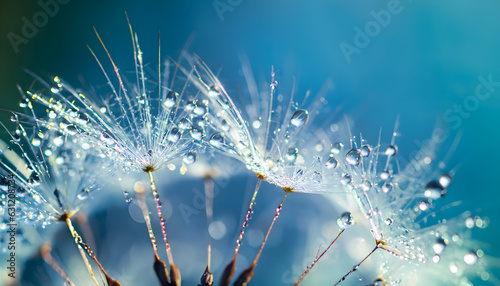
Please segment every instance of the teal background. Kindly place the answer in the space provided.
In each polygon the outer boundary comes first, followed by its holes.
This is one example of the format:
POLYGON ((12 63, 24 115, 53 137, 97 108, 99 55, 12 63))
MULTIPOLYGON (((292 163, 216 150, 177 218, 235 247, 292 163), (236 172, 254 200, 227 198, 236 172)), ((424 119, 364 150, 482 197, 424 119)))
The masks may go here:
MULTIPOLYGON (((392 16, 389 24, 381 30, 359 54, 353 54, 349 64, 339 46, 343 42, 353 45, 357 27, 363 28, 373 17, 369 12, 387 9, 387 1, 274 1, 252 0, 232 1, 234 7, 219 17, 212 1, 72 1, 59 7, 59 11, 25 44, 21 44, 16 54, 7 37, 8 33, 22 34, 22 17, 32 18, 42 8, 34 1, 19 0, 0 2, 0 109, 17 110, 19 96, 16 86, 28 87, 33 79, 21 69, 27 68, 46 79, 56 74, 77 86, 81 79, 98 86, 107 84, 86 46, 90 45, 105 63, 105 56, 91 27, 96 26, 117 64, 129 70, 133 67, 130 39, 124 11, 128 13, 148 62, 157 63, 158 34, 161 30, 162 54, 176 58, 189 38, 194 37, 188 51, 196 52, 214 71, 220 70, 222 82, 242 82, 239 57, 242 53, 247 55, 258 78, 267 78, 272 64, 278 71, 278 75, 286 81, 295 76, 298 94, 304 94, 309 88, 316 92, 328 78, 334 82, 334 87, 328 94, 330 102, 343 105, 343 111, 355 121, 354 129, 375 144, 381 126, 386 132, 387 140, 396 119, 400 114, 399 147, 405 157, 418 148, 418 142, 430 137, 435 126, 446 129, 451 139, 461 134, 461 141, 447 165, 459 169, 446 198, 449 202, 464 201, 457 211, 468 209, 489 217, 492 224, 485 230, 479 230, 474 237, 491 246, 484 247, 490 255, 500 257, 499 188, 500 86, 456 127, 443 119, 444 113, 474 94, 479 76, 492 76, 493 80, 500 81, 500 1, 400 1, 401 13, 392 16)), ((9 115, 2 112, 1 121, 8 120, 9 115)))

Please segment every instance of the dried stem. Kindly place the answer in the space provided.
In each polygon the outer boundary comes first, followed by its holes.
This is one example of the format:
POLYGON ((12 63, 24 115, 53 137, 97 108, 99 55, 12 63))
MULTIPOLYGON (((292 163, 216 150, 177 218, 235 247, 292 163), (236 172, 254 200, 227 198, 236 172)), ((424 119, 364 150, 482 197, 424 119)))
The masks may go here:
POLYGON ((259 250, 250 267, 246 269, 246 270, 242 272, 235 283, 235 285, 240 285, 244 286, 248 284, 251 280, 253 277, 254 273, 254 269, 258 261, 266 243, 274 224, 279 216, 281 212, 283 203, 289 192, 285 192, 285 194, 281 201, 281 202, 277 208, 276 208, 274 217, 272 222, 263 241, 259 250))
POLYGON ((295 286, 298 286, 305 277, 313 267, 324 255, 333 245, 340 237, 345 231, 345 229, 342 229, 342 230, 337 236, 331 243, 319 256, 317 255, 313 262, 307 268, 295 283, 295 286))
MULTIPOLYGON (((206 214, 207 220, 207 231, 213 220, 213 205, 214 187, 214 183, 213 179, 209 176, 204 179, 205 191, 206 214)), ((206 286, 211 286, 213 283, 213 275, 210 271, 211 259, 211 237, 209 232, 208 234, 207 258, 207 265, 205 270, 201 278, 201 285, 206 286)))
POLYGON ((357 264, 347 273, 336 283, 333 285, 335 286, 342 282, 343 281, 352 273, 357 270, 362 263, 367 259, 378 249, 382 247, 382 243, 379 242, 372 250, 367 256, 366 256, 357 264))
POLYGON ((75 284, 73 283, 65 272, 53 258, 50 253, 51 251, 51 246, 47 244, 46 244, 42 246, 40 251, 41 255, 45 262, 51 266, 70 286, 75 286, 75 284))

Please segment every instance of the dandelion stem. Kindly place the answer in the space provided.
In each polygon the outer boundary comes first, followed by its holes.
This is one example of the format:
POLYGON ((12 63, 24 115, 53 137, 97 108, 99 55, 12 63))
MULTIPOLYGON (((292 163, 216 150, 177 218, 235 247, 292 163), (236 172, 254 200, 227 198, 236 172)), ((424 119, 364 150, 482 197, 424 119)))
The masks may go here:
POLYGON ((379 242, 377 244, 367 256, 366 256, 357 264, 347 273, 336 283, 333 285, 335 286, 342 282, 352 273, 358 269, 360 265, 374 253, 377 249, 382 248, 383 243, 379 242))
MULTIPOLYGON (((213 220, 213 201, 214 187, 214 183, 213 179, 209 176, 204 179, 205 191, 206 212, 207 222, 207 231, 213 220)), ((205 285, 210 286, 213 284, 213 275, 210 271, 211 259, 211 237, 209 232, 208 235, 207 258, 207 265, 201 279, 201 285, 205 285)))
POLYGON ((323 256, 333 245, 340 237, 345 231, 345 229, 342 229, 342 230, 337 236, 331 243, 319 256, 317 255, 313 262, 311 264, 303 273, 296 282, 294 286, 298 286, 305 277, 313 267, 323 256))
POLYGON ((240 285, 245 286, 250 282, 253 277, 254 273, 254 269, 258 261, 266 243, 274 224, 279 216, 281 212, 283 203, 289 192, 285 192, 285 194, 281 201, 281 202, 277 208, 276 208, 274 217, 272 222, 263 241, 259 250, 250 267, 243 271, 238 278, 235 283, 235 285, 240 285))
MULTIPOLYGON (((122 286, 119 282, 111 278, 104 269, 91 249, 83 240, 82 238, 74 228, 72 224, 69 215, 66 220, 68 227, 73 236, 82 256, 87 266, 96 285, 98 284, 92 271, 89 263, 85 255, 84 251, 95 261, 99 268, 102 274, 104 274, 108 286, 122 286)), ((103 280, 104 283, 104 277, 103 280)))
POLYGON ((51 266, 70 286, 75 286, 75 285, 70 279, 64 271, 53 258, 50 254, 51 250, 51 249, 50 245, 46 244, 44 245, 43 245, 40 251, 41 255, 45 262, 51 266))
POLYGON ((74 228, 69 217, 69 215, 66 219, 66 222, 69 229, 80 252, 82 258, 94 282, 97 286, 99 286, 99 285, 95 277, 90 264, 86 256, 86 255, 81 246, 81 238, 74 228))
POLYGON ((238 254, 244 235, 244 231, 251 217, 252 209, 254 204, 263 178, 262 176, 258 176, 258 178, 255 189, 244 220, 242 226, 239 236, 237 240, 237 244, 234 253, 233 258, 230 264, 226 266, 226 268, 223 273, 221 281, 219 285, 224 286, 229 285, 232 278, 236 269, 235 265, 238 254))

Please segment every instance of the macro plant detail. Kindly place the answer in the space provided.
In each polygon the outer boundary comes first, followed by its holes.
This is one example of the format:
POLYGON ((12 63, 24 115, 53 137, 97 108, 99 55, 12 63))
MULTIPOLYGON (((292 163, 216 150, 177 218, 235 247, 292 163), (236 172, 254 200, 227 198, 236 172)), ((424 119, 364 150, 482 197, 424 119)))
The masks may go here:
MULTIPOLYGON (((209 235, 206 268, 200 270, 200 285, 250 285, 259 261, 288 196, 329 195, 334 199, 333 208, 346 211, 337 220, 340 231, 328 247, 318 253, 301 275, 296 277, 295 285, 306 283, 312 269, 327 252, 335 255, 336 247, 350 229, 358 225, 368 232, 375 246, 349 271, 330 273, 331 283, 340 284, 363 266, 366 260, 376 260, 377 272, 370 285, 408 285, 420 272, 440 270, 434 279, 470 285, 469 279, 489 271, 488 258, 475 242, 467 239, 466 234, 472 229, 486 227, 488 220, 467 212, 458 217, 439 220, 441 209, 435 209, 436 202, 445 196, 459 172, 443 163, 436 167, 434 161, 440 161, 433 147, 426 146, 412 161, 403 162, 398 159, 398 119, 389 144, 383 146, 381 134, 376 145, 370 145, 365 138, 353 136, 347 116, 344 121, 331 117, 323 103, 329 82, 314 97, 308 92, 301 103, 296 102, 294 94, 281 93, 274 68, 265 89, 258 88, 247 59, 241 59, 251 104, 243 106, 227 90, 224 84, 198 56, 184 52, 178 60, 164 59, 158 51, 158 74, 151 78, 145 71, 145 63, 137 35, 129 24, 133 50, 134 77, 130 79, 115 63, 101 36, 95 31, 108 59, 102 60, 89 48, 103 74, 109 90, 85 92, 73 87, 56 75, 50 82, 29 71, 37 83, 26 91, 21 87, 20 107, 26 109, 24 113, 12 112, 15 131, 2 124, 11 141, 1 148, 2 202, 8 199, 7 184, 10 175, 15 177, 17 220, 28 227, 41 224, 43 229, 58 221, 66 223, 93 283, 97 285, 128 285, 115 275, 109 275, 105 269, 112 267, 98 261, 99 252, 92 250, 84 238, 92 234, 78 232, 72 222, 84 204, 90 204, 97 186, 119 184, 125 197, 125 204, 138 206, 146 226, 145 234, 152 244, 151 265, 160 285, 181 285, 182 269, 174 263, 175 246, 167 238, 176 237, 176 232, 166 232, 170 222, 165 218, 168 206, 163 203, 175 190, 159 188, 155 180, 164 169, 177 170, 183 175, 201 161, 205 164, 224 164, 225 160, 235 160, 257 176, 257 180, 237 238, 230 262, 214 275, 211 266, 211 240, 209 235), (256 254, 245 270, 237 273, 236 264, 263 181, 284 191, 256 254), (327 132, 332 123, 346 124, 347 137, 327 132), (163 260, 157 241, 158 230, 163 238, 168 266, 163 260), (128 177, 148 180, 149 190, 140 184, 128 185, 128 177), (157 219, 150 216, 150 202, 154 203, 157 219), (99 276, 91 267, 95 262, 99 276), (109 60, 112 71, 104 64, 109 60)), ((206 228, 210 229, 214 219, 214 183, 218 175, 208 172, 202 174, 205 190, 206 228)), ((84 285, 72 277, 64 266, 50 256, 50 251, 46 245, 39 247, 44 259, 68 285, 84 285)), ((3 232, 7 230, 7 208, 4 203, 0 208, 4 223, 3 232)), ((190 259, 202 260, 202 255, 190 259)), ((106 192, 106 188, 100 187, 99 192, 106 192)))

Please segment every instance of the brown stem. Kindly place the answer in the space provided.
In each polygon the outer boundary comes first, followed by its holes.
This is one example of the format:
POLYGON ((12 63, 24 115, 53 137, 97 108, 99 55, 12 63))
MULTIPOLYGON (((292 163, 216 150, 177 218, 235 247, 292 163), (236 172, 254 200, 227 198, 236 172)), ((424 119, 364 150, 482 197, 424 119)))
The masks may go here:
POLYGON ((358 269, 360 265, 374 253, 377 249, 381 248, 381 243, 377 243, 377 244, 367 256, 366 256, 357 264, 347 273, 336 283, 333 285, 335 286, 342 282, 343 281, 352 273, 358 269))
POLYGON ((70 286, 75 286, 75 285, 70 279, 65 272, 58 264, 53 258, 50 253, 51 251, 51 246, 47 244, 46 244, 42 246, 40 251, 41 255, 45 262, 51 266, 70 286))
POLYGON ((298 286, 300 283, 305 277, 313 267, 323 256, 331 247, 339 238, 343 233, 344 233, 345 229, 342 229, 342 230, 337 236, 331 243, 320 255, 315 258, 311 265, 307 267, 307 268, 302 274, 297 281, 296 280, 295 286, 298 286))

